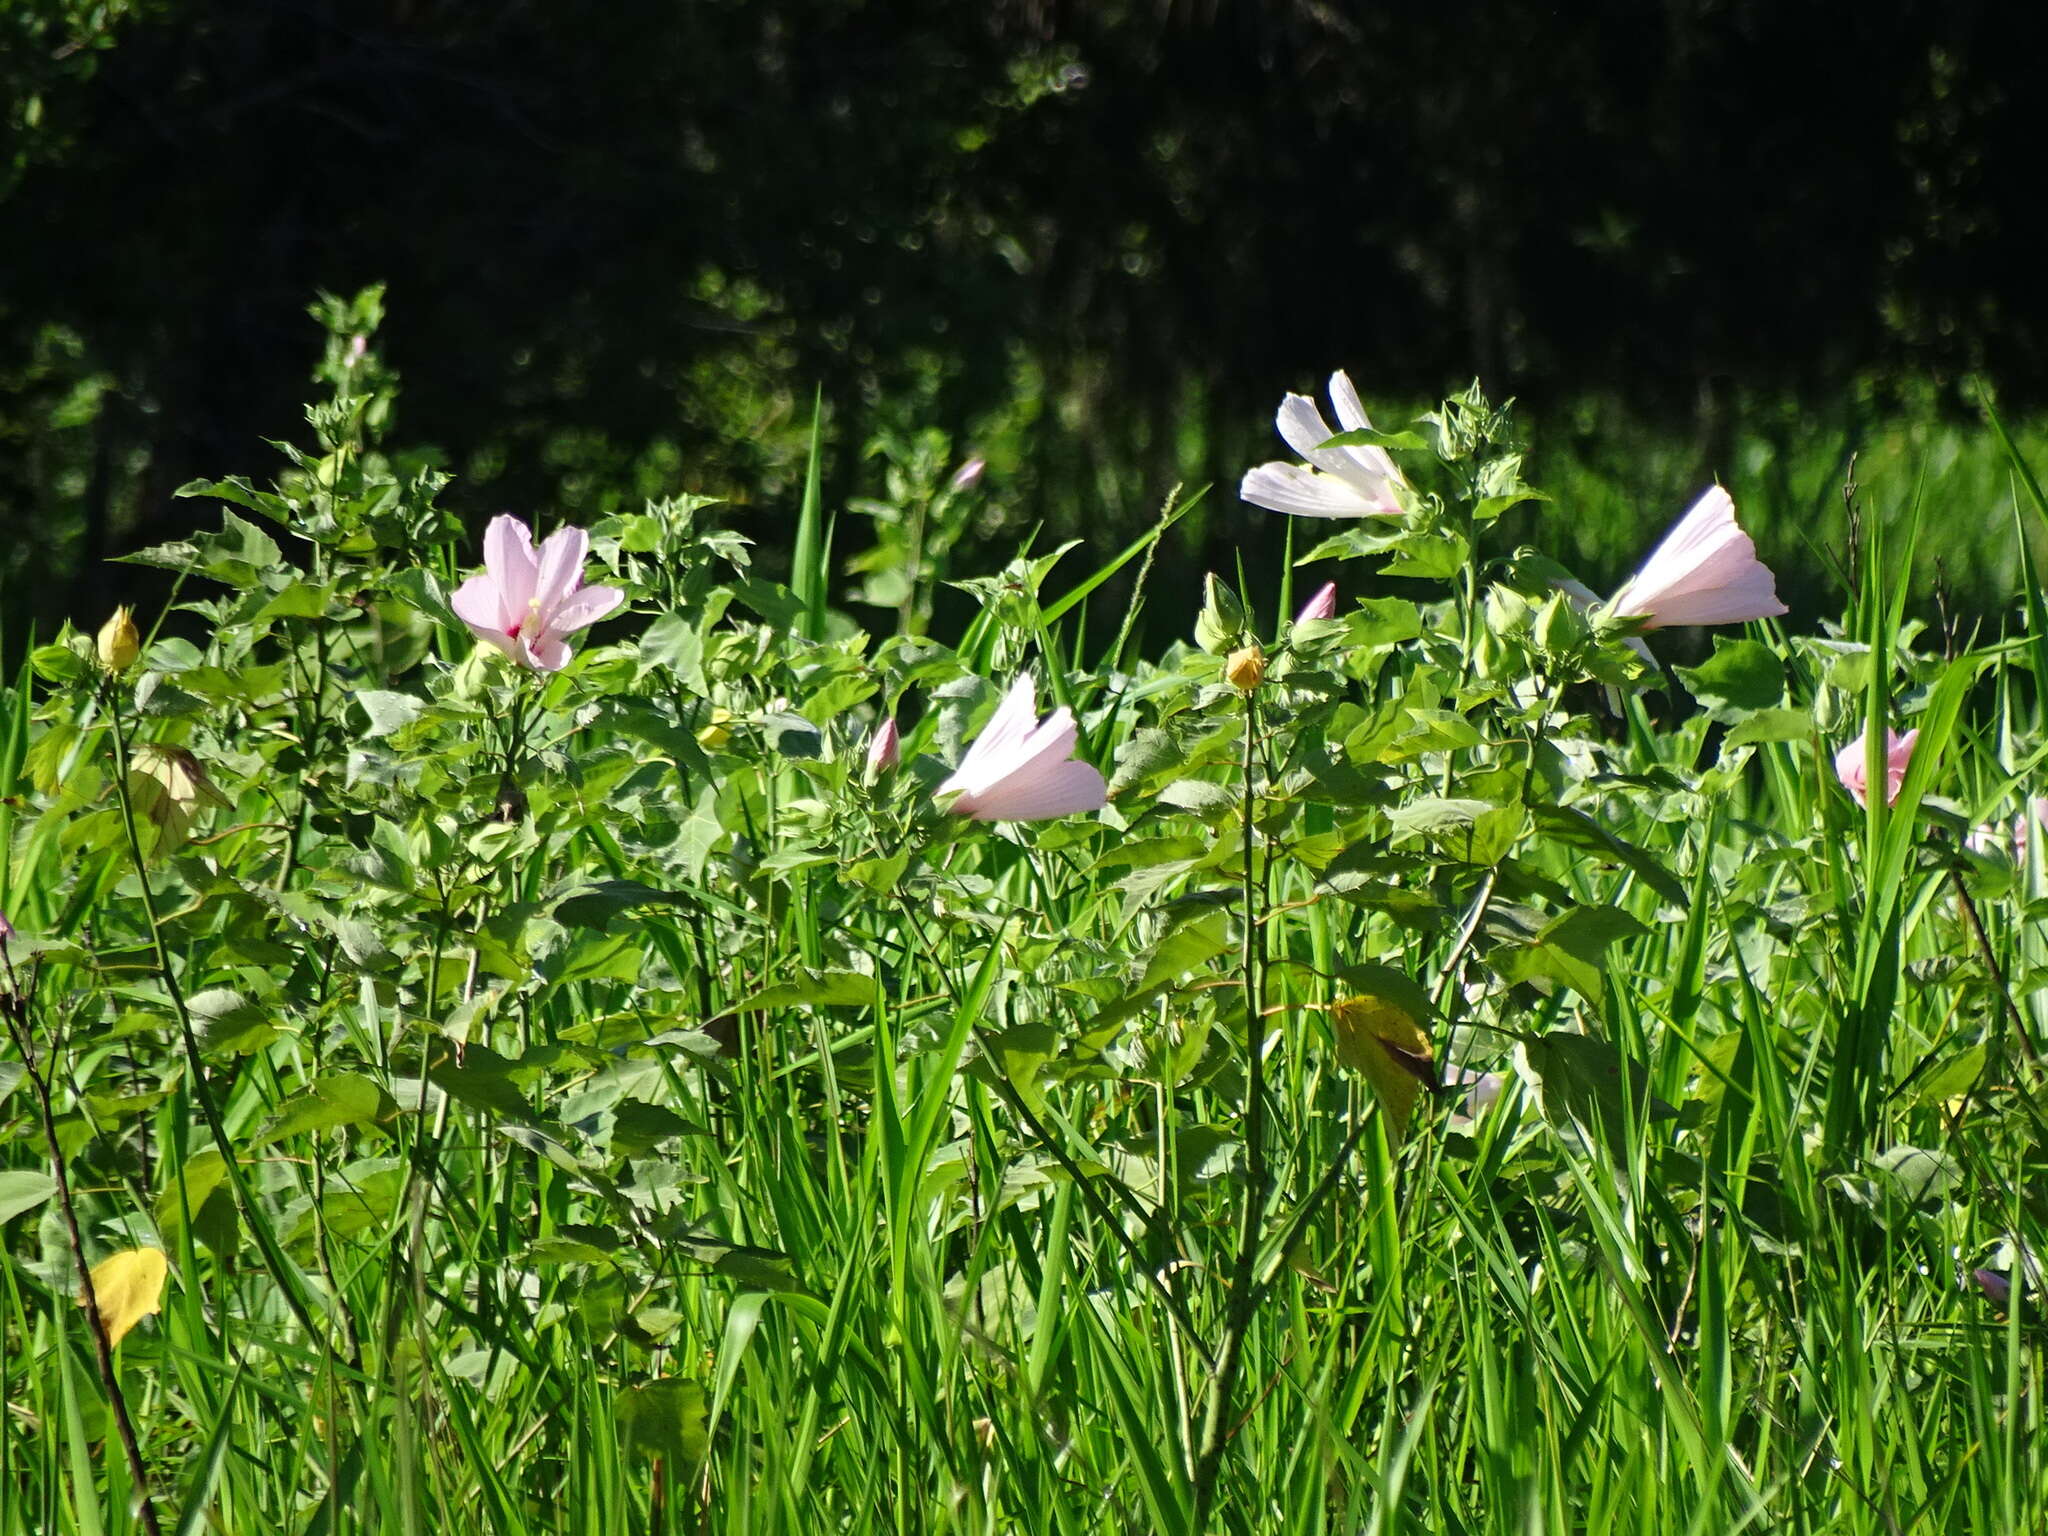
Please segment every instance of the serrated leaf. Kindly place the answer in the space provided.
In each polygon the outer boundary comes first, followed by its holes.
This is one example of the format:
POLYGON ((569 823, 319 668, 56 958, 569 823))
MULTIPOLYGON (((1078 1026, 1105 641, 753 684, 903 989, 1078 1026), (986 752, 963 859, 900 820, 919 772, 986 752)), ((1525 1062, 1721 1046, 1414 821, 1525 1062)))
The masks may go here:
POLYGON ((459 633, 468 634, 467 627, 450 605, 437 577, 432 572, 421 567, 409 567, 392 574, 386 581, 387 590, 440 625, 459 633))
POLYGON ((201 992, 188 999, 187 1006, 203 1049, 210 1055, 247 1055, 272 1043, 279 1035, 268 1010, 229 989, 215 988, 201 992))
POLYGON ((672 672, 685 688, 701 697, 708 691, 703 669, 703 640, 695 625, 679 614, 666 614, 656 619, 643 634, 639 644, 639 663, 637 676, 642 677, 658 669, 672 672))
POLYGON ((1238 803, 1238 791, 1231 786, 1201 780, 1183 779, 1169 783, 1159 791, 1157 799, 1162 803, 1207 819, 1216 819, 1234 810, 1238 803))
POLYGON ((630 880, 605 880, 591 883, 560 899, 553 908, 554 919, 566 925, 608 930, 613 919, 636 907, 650 905, 685 906, 692 898, 686 893, 663 890, 630 880))
POLYGON ((1549 922, 1529 944, 1495 952, 1488 957, 1507 981, 1520 982, 1543 978, 1566 984, 1595 1004, 1602 1002, 1608 948, 1616 941, 1642 935, 1647 930, 1629 914, 1611 906, 1588 906, 1575 909, 1549 922))
POLYGON ((1803 708, 1766 708, 1752 713, 1731 729, 1724 740, 1724 748, 1731 748, 1758 743, 1804 741, 1814 733, 1813 717, 1803 708))
POLYGON ((1113 799, 1132 787, 1153 777, 1177 770, 1187 761, 1187 750, 1175 732, 1164 727, 1146 727, 1137 731, 1116 750, 1114 771, 1109 781, 1108 794, 1113 799))
POLYGON ((1689 904, 1689 893, 1685 885, 1649 852, 1616 836, 1588 814, 1572 807, 1537 803, 1530 806, 1536 830, 1540 834, 1622 864, 1674 905, 1684 908, 1689 904))
POLYGON ((736 1012, 797 1006, 876 1006, 880 1000, 880 984, 876 977, 866 973, 837 969, 812 970, 802 967, 797 978, 768 987, 737 1006, 736 1012))
POLYGON ((615 1109, 611 1145, 613 1152, 627 1156, 640 1156, 667 1140, 679 1137, 710 1134, 705 1128, 660 1105, 636 1100, 624 1100, 615 1109))
POLYGON ((218 1149, 210 1147, 189 1156, 182 1167, 183 1192, 181 1197, 178 1174, 166 1170, 165 1182, 151 1209, 161 1240, 175 1247, 187 1212, 191 1218, 193 1238, 217 1254, 231 1254, 239 1228, 225 1161, 218 1149))

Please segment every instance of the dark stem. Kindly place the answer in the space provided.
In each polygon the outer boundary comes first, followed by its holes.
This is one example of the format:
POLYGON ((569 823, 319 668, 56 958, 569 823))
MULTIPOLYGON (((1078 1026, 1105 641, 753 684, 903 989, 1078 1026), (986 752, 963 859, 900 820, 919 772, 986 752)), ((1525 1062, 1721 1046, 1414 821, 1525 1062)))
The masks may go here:
MULTIPOLYGON (((109 1400, 135 1491, 139 1520, 150 1536, 160 1536, 161 1527, 133 1423, 118 1377, 107 1327, 97 1300, 54 1119, 49 1083, 35 1057, 29 1025, 29 1001, 9 960, 0 988, 0 1007, 35 1094, 43 1134, 74 1263, 80 1279, 81 1297, 94 1345, 98 1373, 109 1400)), ((5 941, 0 939, 0 957, 5 955, 5 941)))

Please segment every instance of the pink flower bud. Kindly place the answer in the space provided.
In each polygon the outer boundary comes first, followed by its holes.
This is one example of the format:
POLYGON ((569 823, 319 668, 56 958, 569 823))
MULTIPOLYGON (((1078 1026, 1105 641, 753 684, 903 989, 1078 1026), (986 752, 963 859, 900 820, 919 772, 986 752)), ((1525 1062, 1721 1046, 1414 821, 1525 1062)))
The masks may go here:
POLYGON ((2010 1306, 2012 1283, 2008 1276, 1987 1268, 1979 1268, 1972 1271, 1970 1278, 1984 1295, 1996 1305, 2002 1308, 2010 1306))
POLYGON ((872 732, 866 750, 866 778, 871 781, 883 773, 894 770, 900 764, 900 733, 895 719, 891 716, 872 732))
POLYGON ((951 477, 950 488, 954 493, 963 492, 973 489, 982 479, 986 469, 986 461, 977 455, 963 462, 951 477))
POLYGON ((1296 616, 1295 623, 1300 624, 1315 620, 1325 620, 1334 618, 1336 611, 1337 589, 1333 581, 1321 587, 1302 608, 1296 616))
MULTIPOLYGON (((1868 776, 1865 735, 1861 731, 1846 743, 1836 756, 1835 765, 1838 778, 1860 805, 1867 804, 1868 776)), ((1888 729, 1885 773, 1887 805, 1896 803, 1917 739, 1917 728, 1902 735, 1888 729)))

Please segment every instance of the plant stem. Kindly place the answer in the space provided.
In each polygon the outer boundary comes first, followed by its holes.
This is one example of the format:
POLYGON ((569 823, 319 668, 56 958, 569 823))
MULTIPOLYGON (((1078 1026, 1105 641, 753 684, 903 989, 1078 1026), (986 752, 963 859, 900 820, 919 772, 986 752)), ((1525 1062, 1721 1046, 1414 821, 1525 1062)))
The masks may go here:
POLYGON ((1259 724, 1255 689, 1245 695, 1245 735, 1242 762, 1243 817, 1242 934, 1241 965, 1244 991, 1247 1094, 1244 1116, 1246 1171, 1238 1245, 1232 1269, 1224 1332, 1207 1396, 1195 1468, 1193 1531, 1205 1531, 1214 1499, 1222 1452, 1229 1433, 1230 1408, 1241 1366, 1243 1344, 1258 1298, 1255 1269, 1263 1229, 1270 1177, 1265 1143, 1264 1018, 1262 999, 1264 885, 1255 866, 1256 809, 1255 770, 1259 724))
POLYGON ((203 1059, 182 988, 171 962, 138 833, 129 780, 129 757, 117 686, 110 682, 105 690, 115 761, 115 791, 148 926, 154 959, 177 1023, 193 1095, 221 1156, 239 1216, 254 1237, 289 1309, 310 1338, 331 1354, 331 1340, 314 1322, 311 1310, 300 1293, 295 1274, 269 1228, 257 1212, 223 1116, 205 1073, 203 1059))
MULTIPOLYGON (((0 980, 0 1013, 4 1016, 36 1098, 40 1121, 72 1256, 80 1281, 81 1299, 94 1345, 97 1368, 112 1411, 135 1491, 137 1515, 149 1536, 159 1536, 161 1527, 131 1416, 119 1380, 107 1327, 99 1306, 76 1213, 65 1161, 57 1134, 48 1079, 37 1062, 29 1023, 29 994, 20 987, 12 962, 7 960, 4 980, 0 980)), ((0 939, 0 958, 5 956, 5 941, 0 939)))

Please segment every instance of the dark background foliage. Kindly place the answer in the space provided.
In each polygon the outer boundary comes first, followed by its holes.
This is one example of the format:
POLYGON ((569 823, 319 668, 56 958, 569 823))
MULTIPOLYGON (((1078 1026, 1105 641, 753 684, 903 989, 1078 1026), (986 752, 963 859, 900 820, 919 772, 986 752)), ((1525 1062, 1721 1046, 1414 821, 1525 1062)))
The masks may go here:
POLYGON ((266 470, 264 438, 302 437, 315 291, 390 284, 383 354, 405 379, 397 440, 436 445, 467 514, 510 508, 577 516, 676 487, 787 501, 815 383, 831 408, 835 498, 862 490, 861 442, 880 427, 932 424, 992 448, 1025 524, 1090 533, 1137 525, 1176 479, 1219 483, 1204 535, 1217 545, 1272 522, 1235 505, 1237 474, 1272 451, 1273 404, 1344 364, 1371 399, 1419 403, 1472 376, 1543 404, 1590 401, 1690 443, 1688 480, 1718 473, 1746 408, 1766 400, 1787 432, 1852 392, 1880 404, 1894 383, 1957 403, 1956 382, 1979 371, 2021 405, 2040 399, 2048 314, 2033 271, 2044 236, 2029 78, 2042 42, 2033 8, 1879 0, 1853 7, 1760 0, 1611 0, 1566 6, 994 0, 615 0, 600 6, 436 0, 38 0, 0 12, 0 82, 10 98, 0 185, 0 557, 9 626, 97 614, 131 576, 102 558, 190 525, 171 490, 192 476, 266 470))

